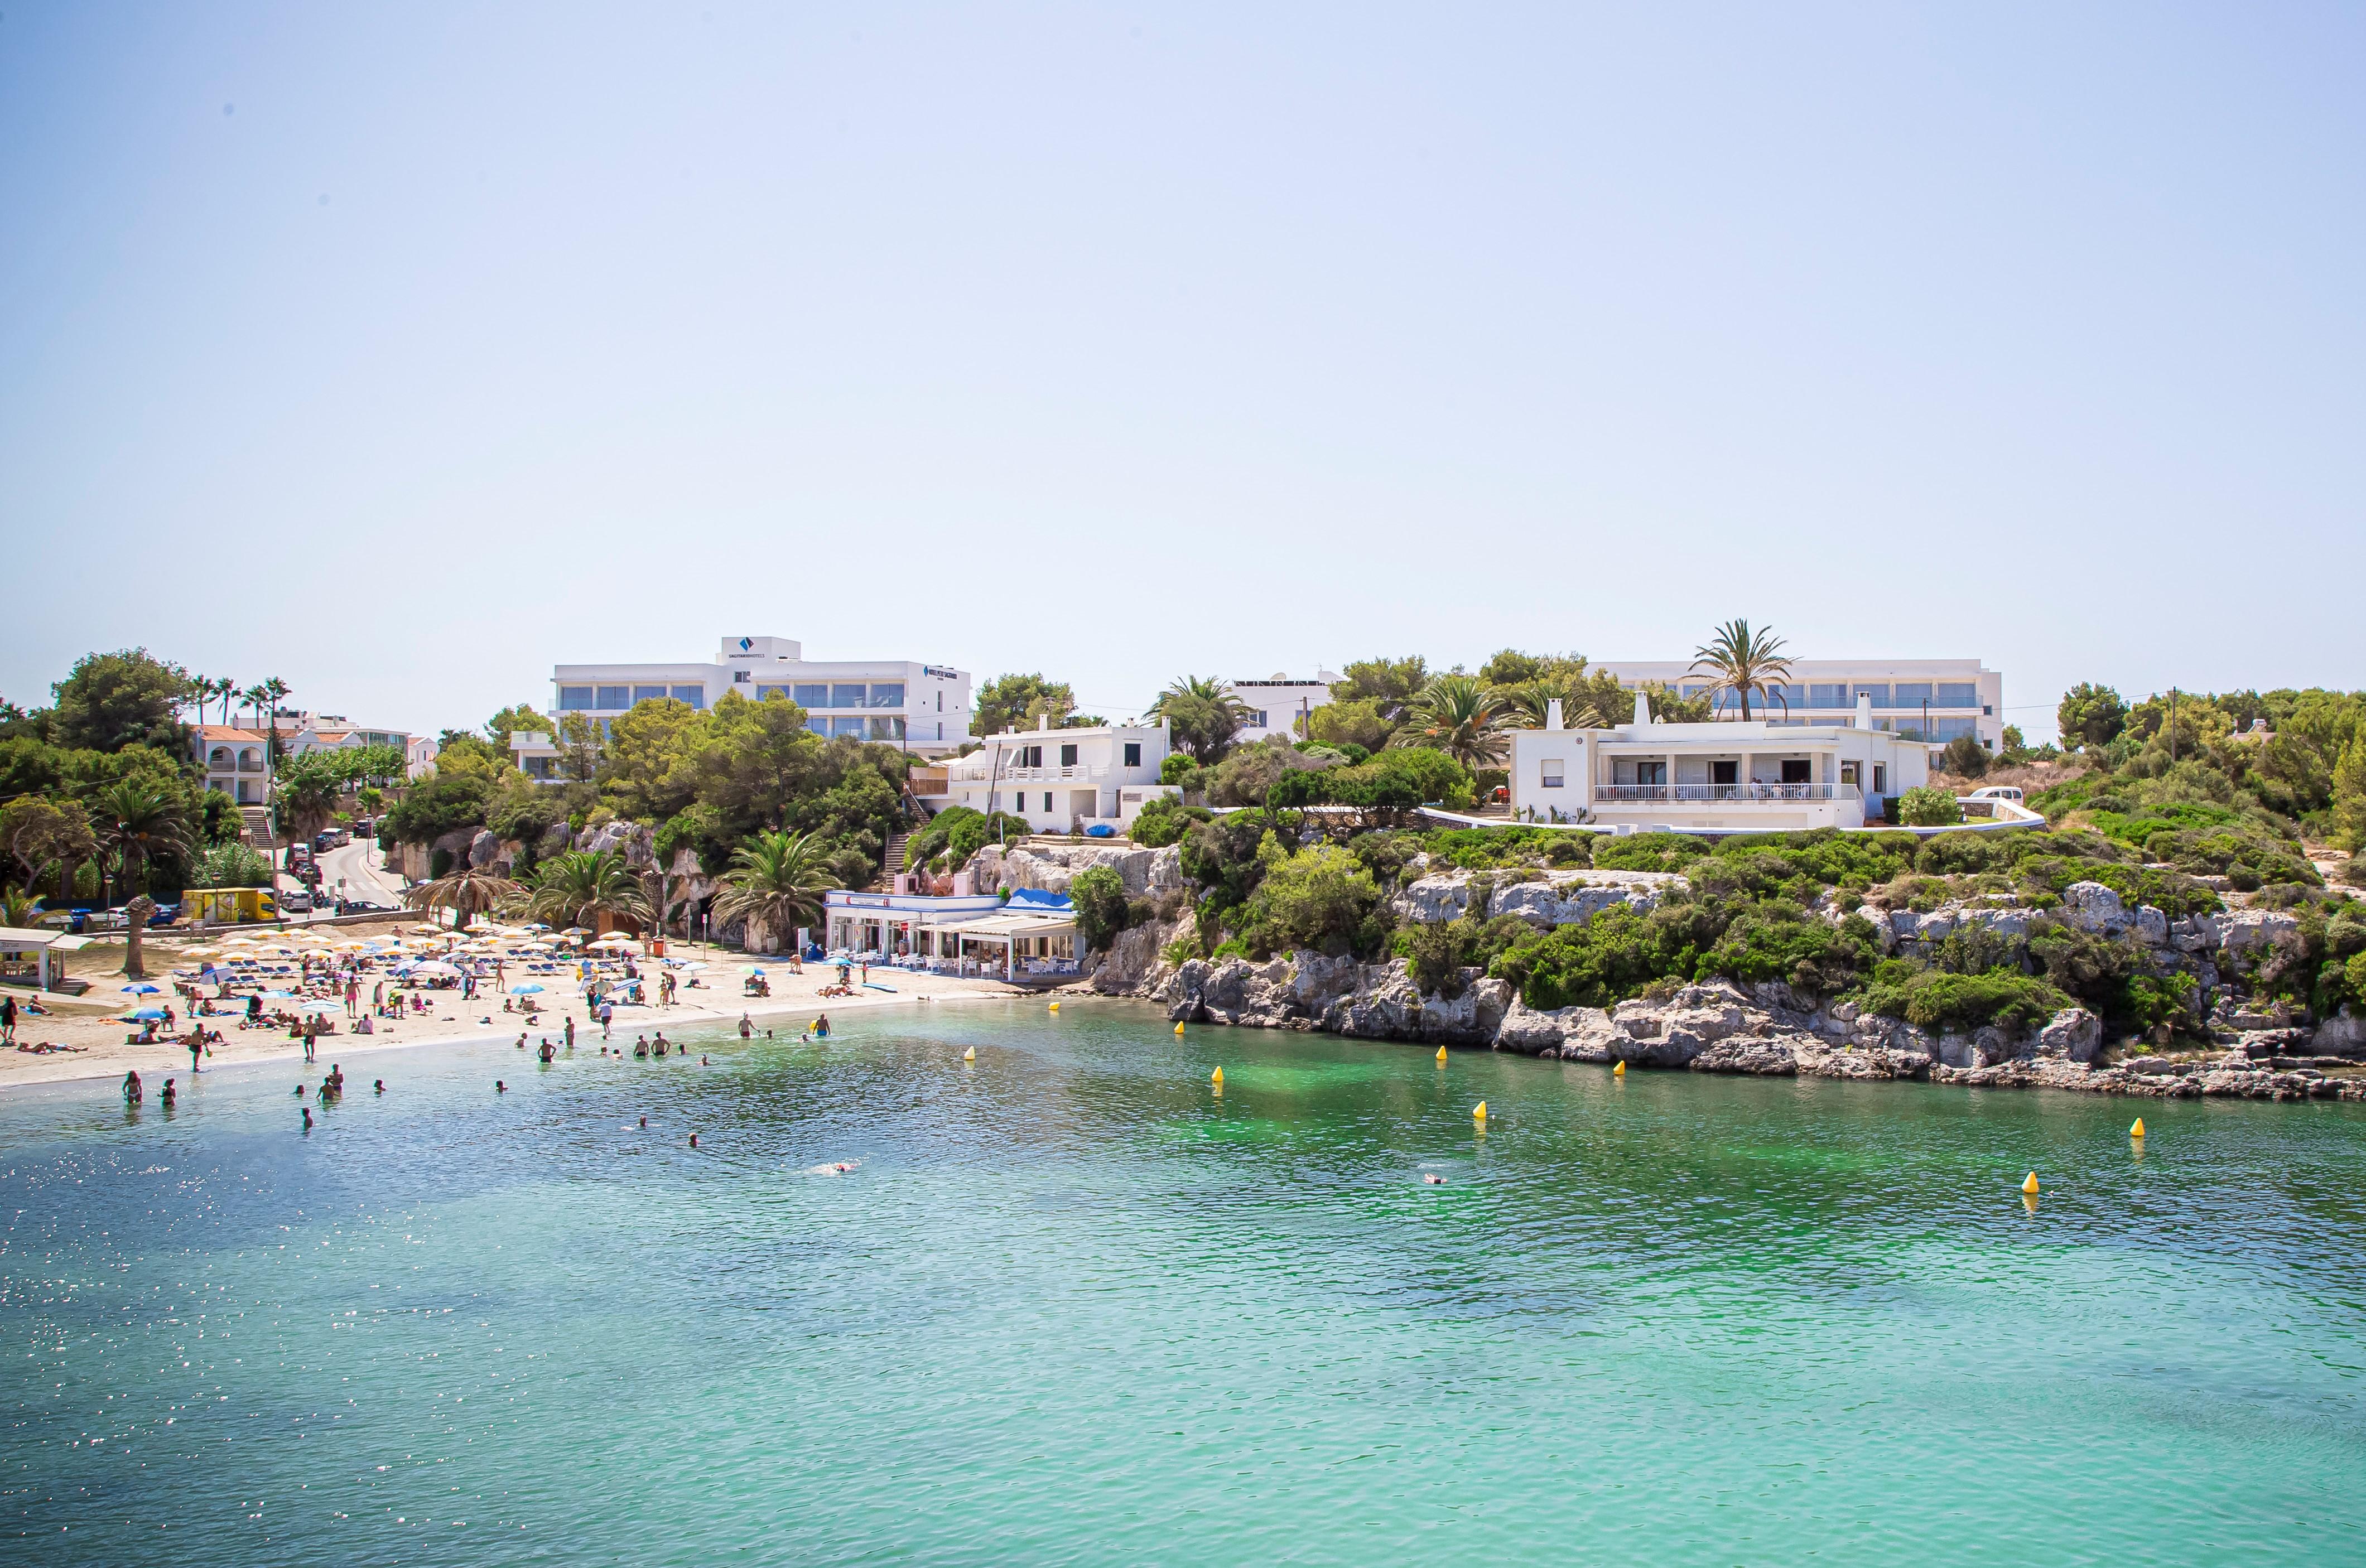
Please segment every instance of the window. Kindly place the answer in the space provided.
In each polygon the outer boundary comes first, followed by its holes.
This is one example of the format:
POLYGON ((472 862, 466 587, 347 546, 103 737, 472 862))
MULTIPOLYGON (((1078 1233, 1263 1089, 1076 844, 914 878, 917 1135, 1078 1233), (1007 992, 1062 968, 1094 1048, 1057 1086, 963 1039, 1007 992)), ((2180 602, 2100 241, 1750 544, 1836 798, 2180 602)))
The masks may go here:
POLYGON ((832 721, 832 735, 860 738, 865 733, 865 721, 860 716, 836 717, 832 721))
POLYGON ((633 689, 633 700, 635 704, 644 701, 654 700, 665 700, 669 694, 667 686, 661 685, 636 685, 633 689))
POLYGON ((812 734, 827 738, 829 732, 829 720, 826 717, 808 716, 806 727, 812 734))
POLYGON ((751 680, 751 671, 744 670, 733 671, 734 683, 749 683, 751 680))
POLYGON ((558 706, 561 712, 588 710, 595 706, 593 688, 589 686, 559 686, 558 706))
POLYGON ((875 682, 870 686, 869 705, 874 708, 896 708, 904 705, 906 687, 900 682, 875 682))
POLYGON ((628 708, 631 705, 630 687, 625 685, 603 685, 596 688, 595 707, 603 710, 628 708))
POLYGON ((682 702, 694 708, 704 708, 704 685, 691 685, 678 684, 670 688, 672 699, 682 702))
POLYGON ((944 738, 944 725, 941 720, 936 723, 936 734, 935 739, 939 741, 942 741, 944 738))
POLYGON ((1077 766, 1078 748, 1076 744, 1063 744, 1060 748, 1060 765, 1065 768, 1077 766))
POLYGON ((829 706, 833 708, 859 708, 864 705, 865 696, 865 685, 860 682, 838 682, 832 684, 829 706))
POLYGON ((239 759, 239 769, 243 772, 258 772, 263 768, 262 752, 258 750, 250 748, 241 751, 239 759))
POLYGON ((1887 768, 1885 764, 1873 764, 1873 794, 1884 795, 1887 795, 1887 768))
POLYGON ((1933 699, 1933 688, 1931 682, 1901 682, 1895 685, 1893 705, 1901 708, 1917 707, 1933 699))
POLYGON ((1844 708, 1853 705, 1846 684, 1817 682, 1808 684, 1808 706, 1819 709, 1844 708))
POLYGON ((1709 772, 1710 775, 1709 782, 1716 785, 1730 785, 1738 783, 1739 764, 1737 761, 1711 761, 1709 772))
POLYGON ((942 712, 944 707, 943 697, 943 693, 941 688, 935 694, 935 704, 936 711, 942 712))
POLYGON ((1889 688, 1886 683, 1880 684, 1857 683, 1852 689, 1850 703, 1853 706, 1858 697, 1870 694, 1875 708, 1887 708, 1893 705, 1889 699, 1889 688))
POLYGON ((1786 706, 1795 710, 1808 705, 1808 688, 1806 684, 1775 682, 1767 688, 1764 699, 1768 705, 1779 708, 1786 706))
POLYGON ((1843 785, 1855 786, 1860 783, 1860 763, 1853 761, 1845 761, 1841 763, 1840 772, 1840 781, 1843 785))
POLYGON ((1636 782, 1640 784, 1663 785, 1666 782, 1666 764, 1664 761, 1653 760, 1636 761, 1636 782))
POLYGON ((1806 759, 1786 759, 1781 761, 1781 783, 1787 784, 1805 784, 1812 782, 1811 761, 1806 759))
POLYGON ((1123 744, 1123 766, 1130 768, 1139 768, 1142 764, 1142 746, 1140 742, 1128 742, 1123 744))
POLYGON ((1042 794, 1042 810, 1046 815, 1053 812, 1053 796, 1052 792, 1047 791, 1042 794))
POLYGON ((868 739, 876 741, 899 743, 905 739, 905 719, 900 716, 877 716, 868 718, 868 739))
POLYGON ((1979 705, 1977 684, 1968 682, 1940 682, 1936 689, 1935 705, 1946 707, 1970 707, 1979 705))
POLYGON ((800 705, 810 709, 828 707, 828 686, 823 683, 796 683, 791 689, 792 698, 800 705))
POLYGON ((1565 762, 1563 759, 1554 758, 1540 761, 1540 787, 1553 789, 1564 788, 1564 775, 1565 762))
POLYGON ((764 684, 756 687, 755 699, 760 703, 769 700, 777 695, 784 699, 788 698, 790 690, 787 686, 764 684))
POLYGON ((1040 744, 1017 748, 1014 756, 1014 765, 1026 768, 1039 768, 1042 766, 1042 748, 1040 744))
POLYGON ((216 747, 211 750, 208 758, 208 766, 215 769, 229 770, 232 765, 232 755, 231 750, 225 747, 216 747))

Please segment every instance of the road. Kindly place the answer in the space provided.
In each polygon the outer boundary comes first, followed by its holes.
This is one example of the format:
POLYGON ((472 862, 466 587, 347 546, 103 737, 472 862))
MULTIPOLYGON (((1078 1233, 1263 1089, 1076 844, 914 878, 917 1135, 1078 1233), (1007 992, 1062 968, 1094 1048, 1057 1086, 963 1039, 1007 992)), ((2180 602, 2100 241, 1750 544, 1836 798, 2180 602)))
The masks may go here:
MULTIPOLYGON (((322 874, 321 893, 331 902, 340 894, 398 908, 401 908, 402 879, 382 867, 380 852, 373 840, 358 840, 326 852, 319 857, 322 874)), ((302 886, 283 875, 278 882, 283 889, 302 886)))

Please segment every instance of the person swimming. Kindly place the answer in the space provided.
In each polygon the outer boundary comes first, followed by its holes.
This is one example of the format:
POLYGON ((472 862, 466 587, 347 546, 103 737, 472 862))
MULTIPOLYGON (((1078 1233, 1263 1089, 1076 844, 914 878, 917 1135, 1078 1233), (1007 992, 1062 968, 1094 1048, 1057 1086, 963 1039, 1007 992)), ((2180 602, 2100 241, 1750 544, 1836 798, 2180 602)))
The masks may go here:
POLYGON ((1435 1173, 1426 1173, 1424 1178, 1425 1184, 1438 1185, 1445 1185, 1445 1177, 1435 1173))
POLYGON ((637 1037, 633 1053, 635 1058, 645 1059, 649 1056, 649 1044, 646 1036, 637 1037))
POLYGON ((176 1100, 176 1090, 174 1078, 167 1077, 160 1094, 160 1102, 166 1107, 174 1105, 176 1100))
POLYGON ((693 1149, 698 1147, 698 1138, 695 1133, 689 1135, 689 1146, 693 1149))
POLYGON ((310 1110, 307 1108, 302 1111, 302 1130, 308 1134, 313 1129, 314 1123, 310 1110))
POLYGON ((506 1086, 504 1080, 497 1079, 496 1084, 497 1093, 506 1093, 506 1086))
POLYGON ((386 1086, 381 1078, 375 1081, 375 1092, 378 1094, 384 1094, 386 1086))

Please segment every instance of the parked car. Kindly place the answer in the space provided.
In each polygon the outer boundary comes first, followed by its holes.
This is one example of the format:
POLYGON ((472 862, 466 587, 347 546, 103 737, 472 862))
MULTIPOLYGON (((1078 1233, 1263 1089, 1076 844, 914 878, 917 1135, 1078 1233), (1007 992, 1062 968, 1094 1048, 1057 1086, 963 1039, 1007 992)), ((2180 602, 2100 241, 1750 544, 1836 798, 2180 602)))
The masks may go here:
POLYGON ((1999 785, 1984 787, 1975 791, 1964 798, 1977 800, 2002 800, 2020 803, 2024 799, 2022 790, 2016 786, 1999 785))
POLYGON ((310 913, 313 908, 313 898, 310 891, 299 889, 279 892, 276 900, 279 909, 284 913, 310 913))
POLYGON ((392 907, 366 899, 353 898, 340 898, 335 903, 333 912, 339 915, 364 914, 383 912, 389 913, 395 912, 392 907))

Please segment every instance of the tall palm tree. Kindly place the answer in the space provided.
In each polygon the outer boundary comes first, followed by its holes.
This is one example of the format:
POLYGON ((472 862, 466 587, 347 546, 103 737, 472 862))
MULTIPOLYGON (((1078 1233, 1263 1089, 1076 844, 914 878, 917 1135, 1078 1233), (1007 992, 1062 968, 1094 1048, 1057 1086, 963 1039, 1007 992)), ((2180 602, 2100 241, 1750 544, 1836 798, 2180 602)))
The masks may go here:
POLYGON ((332 819, 344 784, 340 771, 323 756, 316 755, 292 759, 278 771, 274 782, 272 808, 275 821, 292 850, 292 843, 310 839, 332 819))
POLYGON ((1391 741, 1391 746, 1427 746, 1446 752, 1467 769, 1500 764, 1509 746, 1501 728, 1501 712, 1494 697, 1478 678, 1450 674, 1435 677, 1408 705, 1405 724, 1391 741))
POLYGON ((1740 698, 1740 718, 1746 723, 1751 717, 1750 701, 1752 692, 1771 697, 1777 683, 1790 680, 1789 660, 1781 654, 1785 640, 1772 634, 1771 628, 1752 628, 1746 620, 1738 618, 1718 627, 1710 642, 1696 649, 1696 660, 1689 673, 1715 675, 1740 698))
POLYGON ((0 924, 17 929, 30 928, 39 909, 41 898, 28 887, 8 886, 0 889, 0 924))
POLYGON ((637 876, 619 852, 609 850, 585 852, 569 850, 542 864, 534 886, 525 894, 523 907, 531 918, 556 925, 597 928, 601 913, 623 918, 645 928, 652 909, 637 876))
POLYGON ((818 919, 825 895, 834 880, 811 833, 765 832, 741 847, 733 856, 733 866, 711 908, 711 921, 724 926, 738 921, 761 925, 766 933, 786 941, 800 924, 810 925, 818 919))
POLYGON ((1246 705, 1226 690, 1225 683, 1219 678, 1184 676, 1170 684, 1150 706, 1150 716, 1166 720, 1176 743, 1204 766, 1222 761, 1251 711, 1246 705))
POLYGON ((487 870, 479 870, 464 863, 444 876, 406 889, 401 897, 408 907, 430 912, 445 908, 455 911, 455 931, 466 931, 473 916, 492 908, 518 897, 524 890, 518 883, 487 870))
POLYGON ((210 695, 222 703, 222 723, 227 728, 231 721, 231 705, 238 695, 239 690, 235 680, 222 676, 210 683, 210 695))
POLYGON ((156 906, 147 896, 146 869, 151 860, 159 856, 187 856, 195 852, 185 805, 177 790, 135 775, 99 792, 91 806, 99 845, 120 855, 123 884, 130 894, 124 974, 134 979, 145 978, 141 945, 147 920, 156 906))
POLYGON ((262 694, 268 725, 266 743, 266 766, 276 766, 277 759, 277 705, 292 693, 283 680, 276 677, 266 680, 256 688, 262 694))

